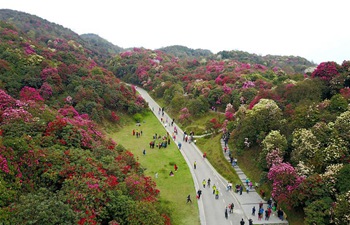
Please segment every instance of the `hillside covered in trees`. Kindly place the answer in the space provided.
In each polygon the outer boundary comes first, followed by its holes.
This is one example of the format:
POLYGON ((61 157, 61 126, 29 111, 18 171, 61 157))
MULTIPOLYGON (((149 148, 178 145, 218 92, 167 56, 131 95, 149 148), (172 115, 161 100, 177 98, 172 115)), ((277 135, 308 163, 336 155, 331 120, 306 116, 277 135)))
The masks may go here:
POLYGON ((305 212, 305 224, 348 224, 350 215, 349 151, 350 147, 350 61, 345 61, 340 65, 334 62, 320 63, 313 72, 307 73, 302 72, 315 64, 300 57, 290 56, 261 56, 240 51, 222 51, 215 55, 205 50, 194 50, 181 46, 175 46, 154 50, 139 48, 124 50, 113 46, 107 41, 93 34, 79 36, 70 30, 31 15, 10 10, 0 10, 0 139, 0 221, 12 221, 19 224, 29 220, 43 223, 47 221, 79 223, 124 224, 138 224, 139 220, 148 220, 150 224, 163 224, 170 223, 167 212, 157 203, 158 193, 154 182, 145 176, 130 152, 105 138, 96 124, 107 120, 117 124, 124 113, 133 114, 143 112, 147 106, 143 99, 137 96, 134 88, 125 85, 122 81, 142 86, 150 92, 152 96, 168 103, 167 109, 183 125, 189 124, 209 111, 214 110, 225 114, 226 119, 221 121, 214 117, 206 123, 206 131, 218 132, 221 128, 230 135, 230 144, 237 155, 248 149, 255 151, 261 172, 261 182, 270 185, 273 197, 278 203, 305 212), (45 202, 48 207, 43 210, 37 202, 45 202))
MULTIPOLYGON (((248 149, 254 149, 261 172, 260 182, 271 187, 273 197, 279 204, 305 213, 305 224, 347 224, 350 213, 349 201, 350 189, 349 176, 350 148, 350 112, 349 108, 350 90, 350 61, 344 61, 342 65, 332 62, 320 63, 312 73, 288 73, 274 63, 271 67, 260 64, 239 61, 235 59, 209 59, 201 60, 175 57, 158 50, 135 49, 121 54, 110 61, 109 68, 118 78, 144 87, 155 97, 169 103, 166 109, 176 115, 176 119, 184 125, 190 124, 210 110, 214 109, 225 114, 226 120, 220 121, 214 117, 206 123, 206 131, 218 132, 221 128, 231 136, 229 142, 235 154, 241 154, 248 149)), ((299 68, 309 64, 297 57, 288 57, 295 60, 299 68)))
POLYGON ((13 16, 21 16, 17 22, 40 24, 29 29, 4 21, 0 21, 0 224, 141 224, 140 220, 149 224, 170 224, 169 212, 161 207, 159 201, 159 192, 154 181, 143 174, 143 170, 131 152, 105 137, 97 123, 101 124, 108 121, 117 125, 121 119, 121 114, 133 114, 143 112, 147 106, 143 99, 137 96, 135 89, 123 83, 104 67, 102 62, 107 58, 98 58, 99 64, 93 59, 102 56, 94 52, 103 52, 98 49, 92 51, 80 44, 77 35, 49 23, 45 24, 38 18, 15 12, 13 16), (50 26, 56 27, 54 32, 50 33, 50 26))

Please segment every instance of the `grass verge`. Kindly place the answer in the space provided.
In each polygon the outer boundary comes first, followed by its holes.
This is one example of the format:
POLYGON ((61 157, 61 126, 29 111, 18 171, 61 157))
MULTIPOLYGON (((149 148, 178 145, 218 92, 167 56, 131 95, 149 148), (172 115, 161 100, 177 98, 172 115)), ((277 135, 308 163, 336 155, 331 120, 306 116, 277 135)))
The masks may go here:
POLYGON ((110 131, 107 135, 133 153, 145 170, 145 174, 154 178, 160 191, 160 200, 162 204, 170 209, 171 213, 170 217, 173 225, 200 224, 199 218, 198 205, 195 198, 196 194, 193 181, 188 167, 180 152, 178 150, 174 142, 172 142, 167 148, 157 149, 158 148, 150 149, 149 144, 154 134, 162 135, 166 135, 166 131, 155 116, 150 112, 145 115, 141 126, 137 126, 134 122, 127 124, 122 128, 115 132, 110 131), (132 130, 142 131, 143 134, 139 139, 132 135, 132 130), (192 196, 193 204, 186 204, 186 198, 189 193, 192 196), (174 164, 177 164, 178 168, 178 172, 174 172, 174 164), (169 175, 169 171, 173 171, 175 175, 171 177, 169 175), (155 178, 155 173, 158 173, 158 178, 155 178), (146 151, 146 155, 143 155, 144 148, 146 151))
POLYGON ((219 134, 211 138, 200 138, 196 139, 197 141, 197 145, 202 152, 206 152, 207 156, 207 158, 211 164, 217 171, 220 174, 226 179, 234 184, 241 183, 240 179, 239 178, 233 168, 223 155, 222 148, 220 142, 221 134, 219 134))

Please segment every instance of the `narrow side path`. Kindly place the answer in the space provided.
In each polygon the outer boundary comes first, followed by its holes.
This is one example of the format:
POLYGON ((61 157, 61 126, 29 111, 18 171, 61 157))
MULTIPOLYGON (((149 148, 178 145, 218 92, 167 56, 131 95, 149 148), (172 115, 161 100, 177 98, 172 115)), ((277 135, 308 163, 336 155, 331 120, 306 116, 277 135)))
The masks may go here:
MULTIPOLYGON (((237 198, 240 203, 245 215, 253 220, 255 224, 279 224, 284 225, 289 223, 285 220, 280 220, 277 216, 277 210, 275 213, 271 213, 269 220, 265 220, 265 211, 268 207, 267 203, 256 191, 254 182, 251 187, 246 182, 247 177, 238 165, 240 163, 232 163, 234 164, 231 164, 236 172, 243 184, 246 190, 249 190, 249 193, 245 192, 241 194, 235 192, 235 184, 233 184, 233 190, 237 198), (259 220, 258 217, 259 204, 263 203, 264 214, 263 219, 259 220), (256 211, 255 215, 252 215, 252 209, 255 205, 256 211)), ((229 154, 230 150, 228 145, 226 146, 223 139, 220 139, 221 145, 225 158, 231 163, 231 158, 230 160, 229 154), (225 152, 225 147, 227 148, 225 152)))

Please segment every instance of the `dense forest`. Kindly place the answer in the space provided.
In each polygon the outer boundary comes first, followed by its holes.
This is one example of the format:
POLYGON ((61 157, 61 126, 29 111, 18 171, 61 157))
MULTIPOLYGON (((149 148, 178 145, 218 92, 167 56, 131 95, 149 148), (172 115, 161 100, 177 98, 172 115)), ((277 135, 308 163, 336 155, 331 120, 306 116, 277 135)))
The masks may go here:
POLYGON ((195 50, 182 46, 171 46, 156 50, 137 48, 124 50, 93 34, 78 35, 68 29, 28 14, 9 10, 0 10, 0 152, 0 221, 44 223, 48 221, 85 224, 139 224, 139 219, 152 224, 170 224, 168 213, 158 203, 158 191, 155 184, 149 177, 145 177, 142 170, 130 152, 103 136, 96 124, 108 121, 118 124, 123 113, 133 114, 143 112, 147 106, 143 99, 137 96, 135 88, 125 85, 122 81, 141 86, 149 91, 153 97, 169 103, 166 108, 183 125, 189 124, 211 110, 223 113, 226 119, 221 121, 214 117, 206 123, 206 131, 218 132, 222 129, 230 135, 230 144, 235 152, 240 153, 252 148, 259 157, 259 166, 262 172, 261 182, 271 184, 273 197, 280 205, 304 211, 306 224, 348 224, 350 215, 350 107, 350 61, 345 61, 340 65, 334 62, 324 62, 317 65, 303 58, 294 56, 261 56, 241 51, 224 51, 214 54, 207 50, 195 50), (311 67, 316 67, 308 72, 304 72, 311 67), (45 202, 45 209, 40 203, 45 202))

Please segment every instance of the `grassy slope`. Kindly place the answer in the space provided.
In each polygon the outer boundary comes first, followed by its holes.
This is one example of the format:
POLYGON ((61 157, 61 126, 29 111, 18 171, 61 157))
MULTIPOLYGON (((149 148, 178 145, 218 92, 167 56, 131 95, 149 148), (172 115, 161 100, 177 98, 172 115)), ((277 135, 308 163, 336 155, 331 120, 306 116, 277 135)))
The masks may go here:
POLYGON ((172 223, 176 225, 200 224, 198 210, 198 206, 195 201, 195 192, 193 180, 187 165, 181 154, 173 142, 165 149, 163 148, 160 150, 156 148, 152 149, 149 148, 149 143, 152 139, 154 133, 165 135, 165 130, 154 115, 150 113, 149 115, 145 116, 144 121, 140 127, 138 127, 133 123, 127 125, 117 132, 110 132, 109 136, 118 143, 122 145, 133 153, 140 163, 146 169, 145 174, 154 178, 157 171, 158 173, 158 179, 154 179, 160 192, 161 201, 170 208, 172 215, 171 214, 172 223), (143 136, 139 138, 132 136, 132 130, 134 129, 143 130, 143 136), (179 168, 173 177, 169 177, 169 172, 174 170, 174 163, 176 163, 179 168), (189 193, 193 198, 193 204, 186 204, 186 198, 189 193), (141 154, 144 148, 146 151, 146 155, 141 154))
POLYGON ((230 164, 225 158, 223 154, 220 142, 221 134, 219 134, 211 138, 203 138, 197 139, 197 145, 202 152, 206 152, 207 156, 207 158, 213 166, 222 176, 228 180, 229 180, 234 184, 240 183, 240 181, 237 175, 234 170, 230 164))

